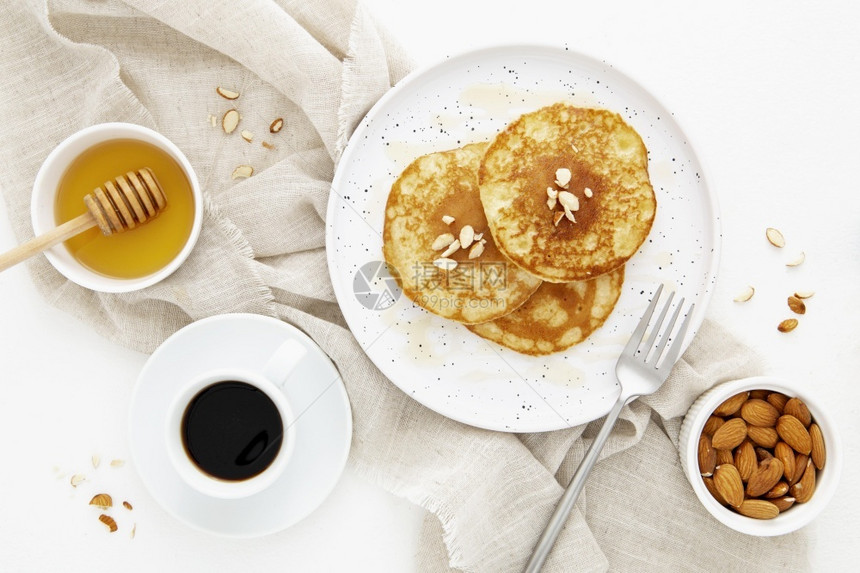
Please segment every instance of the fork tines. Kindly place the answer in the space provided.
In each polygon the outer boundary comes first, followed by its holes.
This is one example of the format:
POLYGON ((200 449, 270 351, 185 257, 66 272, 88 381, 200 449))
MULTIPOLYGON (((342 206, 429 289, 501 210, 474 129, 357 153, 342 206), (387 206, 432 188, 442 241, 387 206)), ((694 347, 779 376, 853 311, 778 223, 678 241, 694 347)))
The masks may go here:
POLYGON ((672 332, 684 306, 685 298, 681 297, 667 325, 663 329, 663 323, 670 308, 675 295, 674 291, 670 292, 656 321, 652 326, 647 342, 643 345, 641 343, 663 290, 662 283, 657 289, 639 323, 630 338, 624 350, 624 354, 631 356, 635 354, 640 355, 642 360, 649 366, 660 370, 664 365, 671 369, 679 356, 695 304, 691 304, 676 334, 672 337, 672 332), (660 359, 670 339, 679 342, 671 345, 661 363, 660 359), (658 335, 660 339, 658 344, 658 335))

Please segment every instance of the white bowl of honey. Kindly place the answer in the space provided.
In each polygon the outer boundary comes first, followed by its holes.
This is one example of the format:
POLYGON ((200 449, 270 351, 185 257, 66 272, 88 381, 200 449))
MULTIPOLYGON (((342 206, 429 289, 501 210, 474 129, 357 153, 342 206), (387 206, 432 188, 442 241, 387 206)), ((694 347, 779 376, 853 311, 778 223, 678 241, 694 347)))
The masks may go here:
POLYGON ((121 233, 104 236, 96 226, 44 252, 52 265, 68 279, 91 290, 116 293, 138 290, 157 283, 175 271, 188 257, 199 235, 202 223, 203 205, 202 195, 196 175, 185 155, 166 137, 148 128, 129 123, 105 123, 88 127, 68 137, 50 153, 36 176, 31 205, 32 222, 35 234, 39 235, 87 211, 83 198, 105 183, 128 172, 147 167, 155 174, 167 200, 166 206, 150 221, 121 233))

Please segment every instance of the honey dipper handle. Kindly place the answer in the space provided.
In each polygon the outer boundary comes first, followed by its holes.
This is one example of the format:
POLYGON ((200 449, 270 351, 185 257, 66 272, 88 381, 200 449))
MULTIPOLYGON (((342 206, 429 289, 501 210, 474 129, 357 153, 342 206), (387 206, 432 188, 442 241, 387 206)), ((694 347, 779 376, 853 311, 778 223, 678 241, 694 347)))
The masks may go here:
POLYGON ((0 272, 9 268, 84 231, 96 225, 96 220, 89 211, 71 220, 0 255, 0 272))

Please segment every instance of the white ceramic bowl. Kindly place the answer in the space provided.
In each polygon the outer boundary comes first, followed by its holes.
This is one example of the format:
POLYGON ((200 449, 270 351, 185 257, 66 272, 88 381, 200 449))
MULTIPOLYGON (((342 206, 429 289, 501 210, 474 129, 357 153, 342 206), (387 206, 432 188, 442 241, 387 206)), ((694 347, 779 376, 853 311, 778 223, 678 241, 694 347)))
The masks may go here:
POLYGON ((146 142, 158 147, 172 156, 181 167, 189 181, 194 199, 194 221, 186 243, 181 250, 169 263, 149 275, 130 279, 110 277, 93 271, 80 263, 62 243, 44 252, 46 257, 56 269, 70 280, 82 286, 96 291, 117 293, 135 291, 156 283, 170 275, 184 262, 193 248, 200 233, 203 216, 203 202, 199 182, 191 165, 183 153, 168 139, 155 131, 138 125, 126 123, 105 123, 91 126, 74 133, 58 145, 47 157, 36 176, 31 203, 31 218, 35 235, 40 235, 56 227, 55 210, 55 199, 59 182, 72 161, 87 149, 101 142, 116 139, 134 139, 146 142))
POLYGON ((706 509, 717 519, 730 528, 749 535, 764 536, 782 535, 798 529, 812 521, 825 507, 831 499, 837 487, 843 463, 843 449, 836 427, 826 415, 809 389, 788 381, 768 376, 759 376, 727 382, 714 387, 702 394, 691 406, 682 424, 680 435, 680 458, 683 469, 697 496, 706 509), (698 466, 698 441, 704 424, 715 408, 726 399, 740 392, 757 389, 773 390, 783 393, 790 397, 798 397, 806 404, 822 432, 827 452, 826 465, 817 474, 815 493, 807 503, 794 505, 774 519, 762 520, 746 517, 719 504, 705 487, 698 466))

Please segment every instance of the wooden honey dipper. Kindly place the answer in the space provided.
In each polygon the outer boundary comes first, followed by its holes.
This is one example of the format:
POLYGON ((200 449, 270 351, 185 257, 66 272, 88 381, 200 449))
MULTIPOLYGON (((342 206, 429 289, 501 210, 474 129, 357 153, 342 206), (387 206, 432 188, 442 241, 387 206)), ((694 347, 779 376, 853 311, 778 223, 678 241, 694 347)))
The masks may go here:
POLYGON ((105 183, 83 198, 87 212, 5 253, 0 256, 0 272, 97 225, 105 236, 123 232, 150 221, 163 211, 167 203, 166 197, 161 186, 151 169, 145 167, 136 171, 131 171, 105 183))

